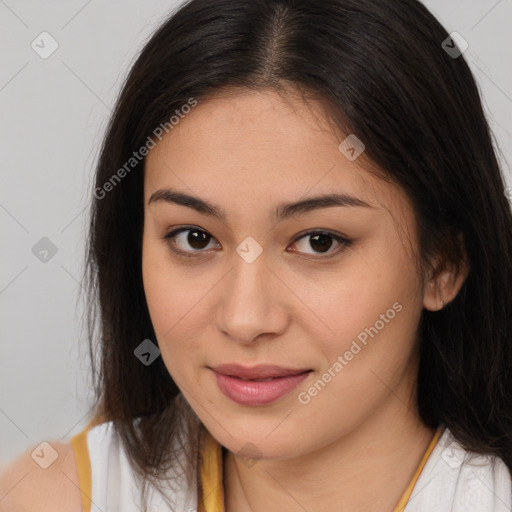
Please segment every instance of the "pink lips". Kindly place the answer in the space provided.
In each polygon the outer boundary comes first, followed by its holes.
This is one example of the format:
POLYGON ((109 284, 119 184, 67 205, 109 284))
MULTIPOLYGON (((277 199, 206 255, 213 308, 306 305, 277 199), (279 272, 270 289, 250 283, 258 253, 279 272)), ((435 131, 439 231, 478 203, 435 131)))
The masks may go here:
POLYGON ((219 388, 228 398, 239 404, 253 406, 269 404, 288 393, 310 374, 311 369, 289 369, 271 365, 260 365, 249 368, 233 364, 227 364, 211 368, 215 374, 219 388))

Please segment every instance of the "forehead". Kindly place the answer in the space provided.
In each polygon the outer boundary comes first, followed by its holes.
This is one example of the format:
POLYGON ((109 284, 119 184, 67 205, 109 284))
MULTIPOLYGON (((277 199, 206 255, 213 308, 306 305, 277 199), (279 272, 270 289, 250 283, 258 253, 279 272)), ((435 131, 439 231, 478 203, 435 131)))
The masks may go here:
POLYGON ((339 144, 348 136, 338 132, 326 115, 323 104, 314 100, 305 102, 303 98, 293 94, 284 96, 272 90, 239 92, 214 96, 198 104, 176 124, 148 154, 145 164, 145 203, 156 190, 167 186, 197 195, 217 203, 242 207, 267 208, 273 203, 296 200, 300 197, 336 192, 351 194, 377 206, 408 200, 401 191, 376 177, 360 165, 364 158, 364 154, 352 162, 340 151, 339 144))
POLYGON ((232 153, 239 157, 242 151, 245 159, 261 160, 269 154, 281 154, 285 156, 291 152, 309 153, 313 158, 311 143, 324 147, 338 144, 339 135, 334 134, 322 110, 320 103, 313 101, 306 102, 292 93, 284 95, 272 90, 263 90, 215 94, 217 95, 201 101, 170 130, 150 153, 148 160, 171 152, 179 146, 182 151, 194 151, 196 157, 199 150, 204 155, 219 153, 221 149, 227 159, 232 153))

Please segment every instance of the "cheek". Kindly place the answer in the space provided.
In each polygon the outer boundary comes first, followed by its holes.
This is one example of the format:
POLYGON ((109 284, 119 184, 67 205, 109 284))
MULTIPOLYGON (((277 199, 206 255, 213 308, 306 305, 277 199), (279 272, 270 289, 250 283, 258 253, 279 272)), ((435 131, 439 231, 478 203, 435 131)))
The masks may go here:
POLYGON ((144 290, 150 316, 164 363, 168 371, 178 384, 194 377, 194 369, 204 364, 201 359, 204 348, 204 334, 212 317, 206 310, 208 305, 207 294, 219 279, 207 270, 199 271, 196 267, 177 264, 172 259, 166 246, 158 240, 146 239, 143 243, 142 269, 144 290))
POLYGON ((198 300, 198 294, 191 291, 190 283, 185 283, 183 273, 176 270, 176 266, 172 265, 165 246, 161 247, 156 242, 144 240, 143 245, 142 270, 145 295, 152 324, 156 335, 163 360, 169 369, 168 362, 175 361, 183 344, 173 344, 172 340, 179 336, 183 339, 182 329, 186 322, 187 315, 192 310, 194 302, 198 300))
POLYGON ((326 325, 323 335, 317 339, 316 343, 323 356, 324 367, 319 368, 319 376, 329 380, 329 391, 318 394, 316 407, 328 407, 331 400, 343 405, 344 412, 351 411, 354 417, 375 404, 375 400, 387 393, 387 386, 392 386, 398 377, 410 368, 410 358, 413 350, 422 309, 422 301, 418 286, 418 278, 414 261, 398 249, 386 249, 382 245, 343 271, 338 270, 315 287, 310 295, 313 301, 312 307, 326 325))
MULTIPOLYGON (((418 278, 414 261, 402 250, 387 247, 383 244, 377 244, 371 250, 355 253, 347 259, 342 266, 313 279, 299 292, 302 297, 306 297, 307 304, 314 315, 310 315, 312 323, 315 317, 323 322, 323 340, 332 340, 326 344, 331 348, 342 349, 361 333, 364 340, 364 331, 378 322, 379 331, 393 331, 399 325, 407 324, 410 319, 410 326, 414 327, 417 318, 411 319, 411 309, 421 311, 421 297, 418 278), (407 310, 407 314, 400 314, 397 309, 407 310)), ((391 335, 406 338, 410 332, 400 335, 400 330, 391 335)), ((301 277, 296 275, 293 282, 300 283, 301 277)))
POLYGON ((174 306, 177 303, 175 295, 178 288, 175 282, 172 286, 169 277, 169 270, 166 266, 160 251, 155 248, 153 244, 145 239, 143 243, 142 269, 144 290, 147 303, 153 326, 157 334, 161 333, 170 328, 172 320, 175 314, 176 310, 174 306))
MULTIPOLYGON (((322 418, 323 441, 336 439, 341 431, 348 432, 355 428, 376 411, 380 405, 390 398, 390 389, 395 389, 405 374, 410 375, 411 359, 421 308, 417 306, 410 293, 407 282, 383 285, 377 291, 370 281, 358 281, 358 287, 350 299, 342 293, 331 295, 331 301, 325 301, 321 310, 335 335, 325 335, 316 339, 316 348, 322 352, 322 364, 317 369, 315 380, 301 392, 299 410, 305 424, 316 423, 315 418, 322 418)), ((393 391, 398 397, 395 405, 400 406, 406 399, 401 391, 393 391)))

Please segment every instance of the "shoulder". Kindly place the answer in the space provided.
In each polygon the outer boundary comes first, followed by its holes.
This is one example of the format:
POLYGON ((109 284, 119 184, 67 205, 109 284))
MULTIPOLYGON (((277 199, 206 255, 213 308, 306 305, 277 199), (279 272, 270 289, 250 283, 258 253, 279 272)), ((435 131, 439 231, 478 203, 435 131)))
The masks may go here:
POLYGON ((463 447, 449 429, 445 428, 443 433, 436 448, 439 457, 442 461, 444 466, 453 470, 470 469, 472 474, 476 476, 481 474, 490 477, 511 482, 512 478, 510 471, 505 463, 500 457, 493 455, 486 455, 468 450, 463 447))
POLYGON ((512 479, 510 471, 504 461, 497 456, 485 455, 467 450, 461 445, 449 429, 445 428, 421 473, 411 498, 411 503, 405 512, 413 512, 427 510, 441 510, 447 504, 451 504, 451 510, 490 512, 503 512, 512 510, 512 479), (420 491, 428 485, 429 491, 425 492, 420 491))
POLYGON ((78 512, 82 511, 81 502, 81 494, 77 469, 74 453, 71 444, 58 441, 49 441, 32 446, 5 467, 0 472, 0 501, 3 510, 11 512, 56 512, 61 511, 78 512))

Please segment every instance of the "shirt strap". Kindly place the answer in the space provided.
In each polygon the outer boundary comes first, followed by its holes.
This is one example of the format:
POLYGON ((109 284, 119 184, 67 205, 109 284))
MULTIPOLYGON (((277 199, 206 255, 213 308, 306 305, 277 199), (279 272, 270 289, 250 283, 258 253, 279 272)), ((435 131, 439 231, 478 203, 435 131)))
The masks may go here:
POLYGON ((104 421, 100 417, 94 417, 89 422, 87 426, 79 433, 73 437, 70 441, 74 453, 79 479, 79 485, 81 493, 82 509, 83 512, 91 512, 92 504, 92 486, 91 465, 88 447, 87 436, 90 429, 104 421))
POLYGON ((222 453, 222 447, 206 428, 201 428, 201 436, 199 458, 198 512, 224 512, 223 468, 222 453))
POLYGON ((425 452, 415 473, 412 479, 398 503, 392 512, 403 512, 408 502, 419 477, 428 459, 436 445, 444 429, 443 427, 439 427, 435 433, 425 452))

